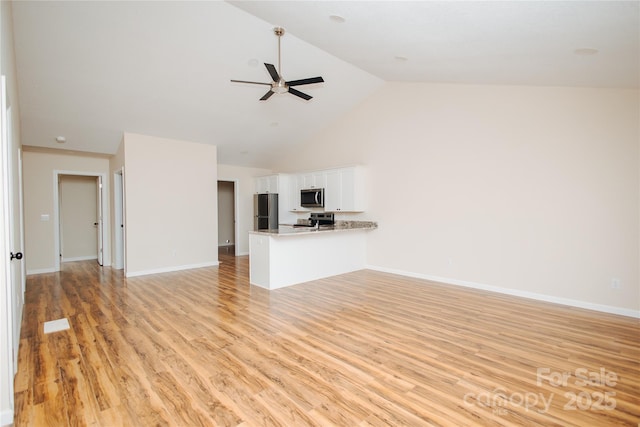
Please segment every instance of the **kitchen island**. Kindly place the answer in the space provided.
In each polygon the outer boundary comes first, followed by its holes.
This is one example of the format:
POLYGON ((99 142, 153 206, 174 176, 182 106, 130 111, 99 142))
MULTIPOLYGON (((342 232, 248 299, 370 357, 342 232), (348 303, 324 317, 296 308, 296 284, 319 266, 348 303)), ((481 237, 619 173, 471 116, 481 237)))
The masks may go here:
POLYGON ((270 290, 363 269, 366 262, 366 232, 377 227, 375 222, 349 222, 345 221, 334 226, 315 228, 307 228, 281 227, 277 230, 249 231, 250 269, 250 283, 270 290))

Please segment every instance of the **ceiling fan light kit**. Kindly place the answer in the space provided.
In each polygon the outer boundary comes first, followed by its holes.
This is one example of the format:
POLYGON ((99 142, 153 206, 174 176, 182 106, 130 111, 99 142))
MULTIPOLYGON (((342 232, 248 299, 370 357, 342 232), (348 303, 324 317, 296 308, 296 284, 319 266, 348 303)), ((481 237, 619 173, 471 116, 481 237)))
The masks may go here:
POLYGON ((272 64, 264 63, 267 70, 273 81, 269 83, 257 82, 241 80, 236 80, 232 79, 231 82, 242 83, 265 85, 271 86, 268 92, 259 99, 262 101, 267 100, 275 93, 280 94, 289 93, 305 100, 309 100, 313 97, 294 88, 291 86, 298 86, 316 83, 320 83, 324 82, 323 77, 316 77, 290 81, 285 81, 281 72, 281 37, 284 35, 285 31, 282 27, 274 27, 274 33, 278 38, 278 69, 272 64))

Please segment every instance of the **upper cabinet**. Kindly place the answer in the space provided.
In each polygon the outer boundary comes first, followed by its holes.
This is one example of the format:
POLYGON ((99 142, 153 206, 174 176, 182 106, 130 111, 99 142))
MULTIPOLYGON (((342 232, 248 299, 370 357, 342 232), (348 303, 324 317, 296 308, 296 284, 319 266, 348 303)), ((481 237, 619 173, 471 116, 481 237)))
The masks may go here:
POLYGON ((291 175, 289 183, 290 188, 290 192, 289 203, 290 203, 289 210, 296 212, 309 212, 310 209, 301 206, 300 190, 308 187, 305 187, 305 175, 291 175))
POLYGON ((302 185, 301 189, 305 189, 324 188, 326 185, 326 171, 316 171, 314 172, 305 173, 298 176, 302 176, 302 185))
POLYGON ((255 193, 279 193, 279 200, 280 216, 285 218, 283 211, 294 213, 304 213, 312 210, 300 206, 300 190, 314 188, 324 188, 325 205, 324 212, 364 212, 365 190, 364 169, 360 166, 356 166, 316 171, 297 174, 277 174, 259 177, 255 178, 255 193))
POLYGON ((277 175, 273 175, 258 177, 255 180, 255 192, 259 194, 264 193, 279 193, 280 176, 276 174, 277 175))
POLYGON ((364 201, 365 201, 364 172, 361 167, 350 167, 335 169, 325 171, 325 177, 326 181, 325 190, 325 211, 330 212, 361 212, 365 210, 364 201))

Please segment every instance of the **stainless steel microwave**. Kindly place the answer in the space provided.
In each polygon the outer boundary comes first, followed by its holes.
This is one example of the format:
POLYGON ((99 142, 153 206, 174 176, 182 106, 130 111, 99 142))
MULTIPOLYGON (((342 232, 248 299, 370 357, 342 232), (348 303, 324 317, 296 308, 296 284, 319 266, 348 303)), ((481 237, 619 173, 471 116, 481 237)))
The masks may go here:
POLYGON ((300 190, 300 198, 302 207, 324 207, 324 188, 315 188, 313 189, 304 189, 300 190))

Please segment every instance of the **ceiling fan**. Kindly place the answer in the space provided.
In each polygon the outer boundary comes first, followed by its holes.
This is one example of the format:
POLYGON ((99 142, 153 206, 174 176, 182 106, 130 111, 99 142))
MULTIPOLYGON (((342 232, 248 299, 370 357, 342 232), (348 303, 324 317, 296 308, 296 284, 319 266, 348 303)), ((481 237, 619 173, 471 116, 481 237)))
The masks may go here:
POLYGON ((284 28, 278 27, 274 27, 274 33, 278 38, 278 70, 273 64, 264 63, 273 81, 269 83, 258 82, 239 80, 230 80, 233 82, 266 85, 271 86, 270 90, 259 100, 263 101, 268 99, 275 93, 281 94, 287 92, 306 100, 310 100, 313 97, 298 90, 292 87, 295 86, 324 82, 323 77, 316 77, 289 81, 285 81, 281 73, 281 64, 280 41, 285 32, 284 28))

